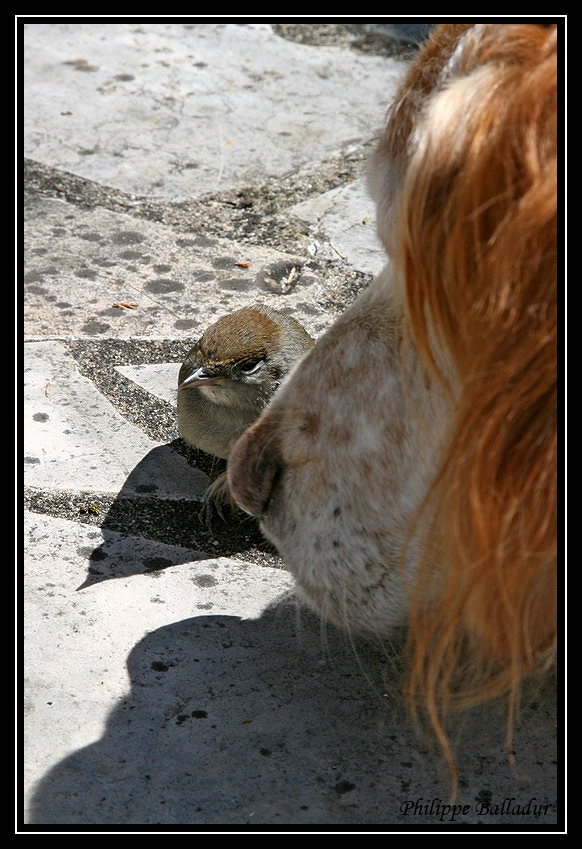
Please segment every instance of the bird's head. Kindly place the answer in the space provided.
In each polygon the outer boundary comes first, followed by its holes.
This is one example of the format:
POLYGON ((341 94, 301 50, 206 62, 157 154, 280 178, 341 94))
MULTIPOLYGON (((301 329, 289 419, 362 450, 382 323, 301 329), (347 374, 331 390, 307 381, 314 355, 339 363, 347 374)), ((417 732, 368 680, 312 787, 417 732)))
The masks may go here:
POLYGON ((190 351, 179 373, 178 386, 179 391, 199 390, 215 403, 231 406, 258 408, 264 406, 293 362, 314 343, 303 328, 289 316, 264 307, 246 307, 221 318, 206 330, 190 351))

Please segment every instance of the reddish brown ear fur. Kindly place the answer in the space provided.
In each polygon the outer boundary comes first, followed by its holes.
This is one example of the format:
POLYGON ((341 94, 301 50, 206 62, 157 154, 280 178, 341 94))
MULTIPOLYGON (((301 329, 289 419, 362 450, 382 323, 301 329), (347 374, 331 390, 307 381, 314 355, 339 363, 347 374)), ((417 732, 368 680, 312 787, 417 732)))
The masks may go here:
POLYGON ((453 398, 453 418, 444 455, 423 511, 429 522, 425 562, 421 570, 411 618, 411 694, 422 699, 442 740, 441 719, 448 708, 510 691, 515 700, 522 677, 553 653, 556 637, 556 438, 557 235, 556 231, 557 165, 556 119, 557 72, 555 27, 505 25, 479 27, 466 33, 464 51, 457 56, 459 78, 431 104, 426 95, 463 28, 442 29, 427 46, 425 57, 413 70, 390 120, 383 150, 403 163, 404 182, 395 223, 383 236, 404 282, 412 335, 426 365, 436 373, 453 398), (435 563, 443 564, 440 603, 427 608, 422 602, 435 563), (427 108, 410 158, 403 162, 419 104, 427 108))

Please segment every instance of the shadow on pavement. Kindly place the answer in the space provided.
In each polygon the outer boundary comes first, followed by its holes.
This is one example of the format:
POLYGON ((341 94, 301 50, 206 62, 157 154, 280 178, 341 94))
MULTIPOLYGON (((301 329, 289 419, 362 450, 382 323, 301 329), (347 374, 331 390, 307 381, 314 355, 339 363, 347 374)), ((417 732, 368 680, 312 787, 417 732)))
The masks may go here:
POLYGON ((181 440, 154 448, 140 461, 128 476, 122 488, 109 508, 100 526, 104 541, 88 554, 87 574, 79 590, 103 581, 160 570, 182 563, 222 556, 243 556, 251 550, 274 556, 275 551, 262 535, 255 520, 239 511, 225 508, 225 519, 215 516, 210 528, 199 517, 202 496, 209 476, 214 478, 222 469, 225 463, 200 452, 186 453, 186 460, 179 451, 181 440), (151 556, 136 555, 135 536, 152 542, 151 556), (173 547, 160 554, 158 543, 173 547), (168 492, 176 493, 177 497, 168 497, 168 492), (165 491, 159 491, 163 484, 165 491))
MULTIPOLYGON (((398 691, 400 641, 391 646, 356 642, 299 608, 293 597, 283 597, 255 620, 210 615, 185 619, 147 634, 131 651, 127 664, 131 688, 112 711, 100 739, 62 760, 36 785, 28 824, 271 824, 398 824, 403 826, 439 822, 438 816, 402 812, 407 800, 448 800, 447 777, 426 742, 412 730, 398 691)), ((514 741, 517 763, 525 778, 516 779, 506 761, 504 711, 498 703, 470 713, 454 724, 461 783, 458 802, 468 806, 468 813, 454 823, 540 823, 540 816, 482 815, 483 806, 499 804, 508 796, 523 804, 534 798, 547 805, 543 826, 555 821, 555 745, 551 687, 529 699, 514 741)))

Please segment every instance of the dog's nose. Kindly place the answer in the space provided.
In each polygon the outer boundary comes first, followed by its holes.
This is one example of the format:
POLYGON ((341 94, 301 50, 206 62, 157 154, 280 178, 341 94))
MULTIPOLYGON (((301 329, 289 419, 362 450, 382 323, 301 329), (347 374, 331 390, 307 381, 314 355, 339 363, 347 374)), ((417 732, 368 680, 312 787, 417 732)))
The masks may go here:
POLYGON ((252 425, 236 442, 229 456, 227 467, 227 474, 230 491, 237 505, 243 510, 253 516, 260 516, 266 512, 275 484, 284 468, 279 452, 276 424, 273 417, 267 414, 252 425))

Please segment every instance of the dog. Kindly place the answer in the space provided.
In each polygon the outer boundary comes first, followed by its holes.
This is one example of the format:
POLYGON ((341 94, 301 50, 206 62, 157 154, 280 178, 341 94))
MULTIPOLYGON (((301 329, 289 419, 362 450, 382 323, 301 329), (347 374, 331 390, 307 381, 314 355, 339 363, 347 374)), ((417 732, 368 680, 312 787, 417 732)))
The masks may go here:
POLYGON ((378 635, 405 624, 408 632, 406 691, 413 705, 423 707, 448 758, 445 719, 451 710, 506 694, 515 706, 525 677, 554 663, 556 641, 557 421, 557 26, 520 24, 452 25, 438 26, 413 62, 388 112, 386 127, 373 159, 370 183, 377 207, 378 233, 388 255, 388 266, 331 327, 293 371, 260 418, 238 441, 227 464, 230 489, 240 507, 256 517, 295 577, 299 595, 322 616, 350 631, 378 635))

